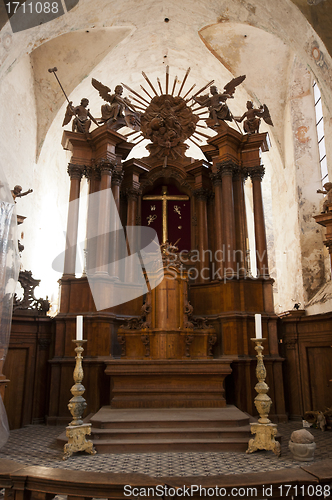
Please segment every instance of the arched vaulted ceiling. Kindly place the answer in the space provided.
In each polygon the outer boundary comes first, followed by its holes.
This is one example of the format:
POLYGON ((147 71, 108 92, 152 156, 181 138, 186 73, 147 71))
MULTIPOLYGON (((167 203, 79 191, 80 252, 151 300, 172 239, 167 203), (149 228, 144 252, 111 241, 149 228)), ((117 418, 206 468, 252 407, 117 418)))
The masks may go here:
MULTIPOLYGON (((141 63, 140 70, 168 63, 177 72, 184 72, 188 59, 204 77, 205 59, 202 51, 198 52, 195 36, 201 40, 218 61, 234 75, 247 74, 245 88, 256 101, 270 103, 276 126, 275 130, 277 141, 282 148, 282 117, 286 91, 289 57, 291 50, 304 60, 313 71, 320 84, 327 107, 332 99, 332 92, 330 88, 331 60, 316 32, 311 27, 307 19, 315 26, 319 35, 321 26, 325 26, 322 35, 328 46, 328 7, 332 0, 232 0, 183 1, 180 7, 174 0, 164 3, 147 0, 139 3, 128 0, 118 3, 107 0, 81 1, 66 14, 46 24, 12 35, 8 24, 3 27, 0 48, 0 77, 4 75, 25 55, 30 53, 35 85, 37 120, 37 157, 49 126, 65 100, 53 76, 46 73, 46 67, 57 66, 68 95, 85 80, 104 58, 129 42, 127 54, 123 49, 122 63, 112 67, 112 73, 120 75, 138 71, 137 60, 141 63), (134 37, 142 54, 134 61, 132 56, 135 52, 130 44, 134 37), (323 24, 319 22, 323 16, 325 20, 323 24), (169 23, 163 22, 167 16, 169 23), (271 98, 273 92, 273 104, 271 98)), ((217 84, 222 87, 225 83, 220 74, 217 84)), ((221 69, 217 62, 215 74, 221 69)))

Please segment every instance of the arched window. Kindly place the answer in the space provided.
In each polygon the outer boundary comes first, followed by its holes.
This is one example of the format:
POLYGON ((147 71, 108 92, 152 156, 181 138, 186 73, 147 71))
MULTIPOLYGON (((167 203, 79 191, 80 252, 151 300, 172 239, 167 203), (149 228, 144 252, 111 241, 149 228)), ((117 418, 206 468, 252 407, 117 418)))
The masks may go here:
POLYGON ((319 158, 321 173, 321 179, 323 184, 329 181, 328 174, 326 153, 324 131, 324 122, 322 106, 321 94, 318 86, 316 81, 314 81, 313 86, 315 107, 316 123, 317 136, 319 152, 319 158))

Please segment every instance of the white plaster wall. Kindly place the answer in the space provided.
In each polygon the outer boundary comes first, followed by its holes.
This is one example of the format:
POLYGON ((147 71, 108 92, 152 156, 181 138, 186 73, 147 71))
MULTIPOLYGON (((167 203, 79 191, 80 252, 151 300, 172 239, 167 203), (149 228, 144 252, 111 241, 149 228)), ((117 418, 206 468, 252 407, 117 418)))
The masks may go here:
POLYGON ((23 224, 19 226, 18 231, 21 242, 25 247, 21 257, 21 268, 32 271, 34 277, 41 280, 41 284, 35 291, 36 298, 49 296, 54 308, 57 303, 58 289, 57 280, 59 276, 52 271, 51 258, 53 250, 63 251, 63 241, 59 239, 60 233, 56 225, 58 206, 66 204, 68 197, 68 181, 63 173, 66 169, 67 155, 59 149, 59 142, 51 140, 49 149, 42 153, 40 160, 36 165, 36 128, 35 99, 33 81, 33 75, 30 62, 30 56, 26 55, 1 81, 0 88, 0 104, 2 111, 0 118, 2 155, 5 174, 12 189, 17 183, 21 185, 24 191, 31 187, 34 192, 22 198, 17 198, 17 213, 27 217, 23 224))
POLYGON ((304 288, 304 298, 305 302, 311 299, 324 283, 325 276, 324 267, 322 231, 313 218, 313 216, 319 213, 320 196, 316 191, 321 188, 321 178, 316 131, 316 118, 313 106, 314 100, 312 86, 312 76, 305 66, 295 59, 290 90, 290 103, 292 130, 292 135, 294 142, 294 156, 296 183, 297 187, 298 219, 300 234, 302 275, 304 288))

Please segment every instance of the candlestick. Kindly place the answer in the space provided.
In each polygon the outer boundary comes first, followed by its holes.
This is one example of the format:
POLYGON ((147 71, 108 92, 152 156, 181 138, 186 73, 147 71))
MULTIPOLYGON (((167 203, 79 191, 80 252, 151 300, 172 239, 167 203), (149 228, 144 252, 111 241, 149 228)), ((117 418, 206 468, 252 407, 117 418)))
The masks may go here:
POLYGON ((256 343, 255 349, 257 352, 257 359, 256 374, 258 381, 255 387, 256 392, 258 393, 254 401, 257 410, 260 416, 257 423, 251 423, 251 433, 255 434, 255 438, 250 439, 249 442, 247 453, 251 453, 260 449, 271 450, 278 456, 280 456, 280 443, 274 439, 277 434, 277 425, 272 423, 268 417, 272 402, 271 398, 267 395, 269 388, 265 381, 266 375, 266 370, 263 361, 264 357, 262 353, 263 349, 262 342, 266 340, 261 338, 250 339, 256 343))
MULTIPOLYGON (((64 447, 64 454, 63 459, 65 460, 77 451, 85 451, 91 454, 97 453, 93 446, 93 442, 86 440, 86 435, 91 435, 91 423, 83 423, 83 414, 87 404, 82 395, 85 391, 85 388, 82 383, 83 378, 82 353, 84 350, 82 346, 87 340, 73 340, 77 346, 75 349, 76 354, 76 362, 73 377, 75 384, 71 387, 71 392, 73 396, 69 402, 68 407, 73 417, 72 421, 66 429, 66 435, 68 438, 68 442, 64 447)), ((83 316, 79 317, 83 320, 83 316)))
POLYGON ((76 318, 76 340, 78 341, 82 341, 83 339, 83 317, 82 315, 78 315, 76 318))
POLYGON ((258 339, 262 339, 262 327, 261 318, 261 314, 255 314, 255 330, 256 338, 258 339))

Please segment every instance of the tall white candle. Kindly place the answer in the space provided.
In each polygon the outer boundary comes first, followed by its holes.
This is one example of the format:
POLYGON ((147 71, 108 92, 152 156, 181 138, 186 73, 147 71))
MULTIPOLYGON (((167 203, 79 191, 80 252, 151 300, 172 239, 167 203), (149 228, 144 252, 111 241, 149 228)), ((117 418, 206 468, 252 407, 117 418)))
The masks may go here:
POLYGON ((83 315, 78 315, 76 318, 76 340, 78 341, 83 340, 83 315))
POLYGON ((259 339, 257 338, 261 339, 262 337, 262 327, 261 318, 261 314, 255 314, 255 328, 256 338, 259 339))

